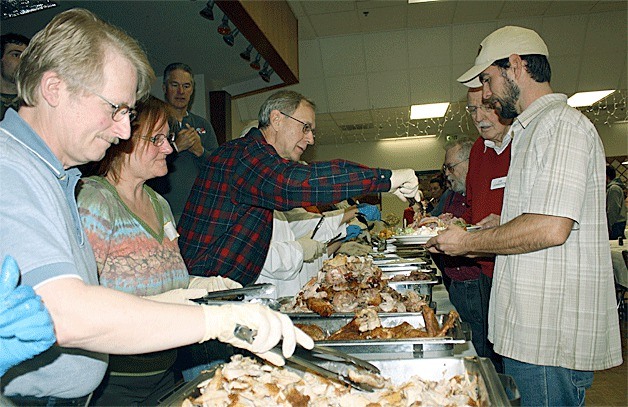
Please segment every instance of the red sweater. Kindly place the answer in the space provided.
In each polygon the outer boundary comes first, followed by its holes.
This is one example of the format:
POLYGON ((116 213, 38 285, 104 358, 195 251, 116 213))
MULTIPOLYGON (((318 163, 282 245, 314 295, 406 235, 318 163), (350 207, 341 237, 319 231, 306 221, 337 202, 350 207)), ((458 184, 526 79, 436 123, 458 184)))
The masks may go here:
MULTIPOLYGON (((501 188, 491 189, 491 184, 495 179, 507 176, 510 161, 511 149, 511 142, 499 156, 492 148, 485 147, 484 140, 480 137, 475 142, 470 153, 469 168, 466 180, 467 201, 469 208, 464 217, 468 223, 475 224, 492 213, 501 215, 504 192, 503 183, 501 188)), ((482 267, 482 272, 489 277, 493 277, 494 261, 484 261, 479 261, 482 267)))

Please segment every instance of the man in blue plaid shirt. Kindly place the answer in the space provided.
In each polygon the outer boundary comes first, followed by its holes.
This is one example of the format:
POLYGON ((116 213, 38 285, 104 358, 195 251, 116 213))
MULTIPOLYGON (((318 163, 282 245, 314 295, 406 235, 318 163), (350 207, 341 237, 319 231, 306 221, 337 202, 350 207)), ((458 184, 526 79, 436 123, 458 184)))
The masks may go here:
POLYGON ((180 235, 179 244, 190 273, 195 275, 228 277, 245 285, 255 281, 262 269, 272 235, 273 210, 285 211, 297 207, 335 203, 351 197, 380 192, 392 192, 405 201, 407 197, 420 200, 417 179, 412 169, 393 170, 370 168, 344 160, 335 160, 304 165, 297 162, 308 146, 314 144, 315 130, 315 104, 300 94, 292 91, 280 91, 270 96, 259 109, 259 128, 252 128, 246 136, 226 143, 214 150, 202 167, 192 189, 178 226, 180 235))

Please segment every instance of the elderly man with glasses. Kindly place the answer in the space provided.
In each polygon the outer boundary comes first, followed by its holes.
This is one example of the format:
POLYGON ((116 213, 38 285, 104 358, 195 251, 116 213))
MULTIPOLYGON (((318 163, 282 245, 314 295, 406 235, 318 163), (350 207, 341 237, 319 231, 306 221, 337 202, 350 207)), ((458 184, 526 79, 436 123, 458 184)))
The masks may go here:
POLYGON ((261 107, 258 119, 260 128, 252 128, 246 136, 228 142, 214 151, 204 165, 193 187, 179 224, 181 252, 191 274, 228 277, 244 285, 256 281, 262 269, 271 239, 273 210, 287 211, 293 208, 339 202, 345 199, 366 194, 389 191, 405 200, 407 196, 420 201, 417 178, 412 169, 396 170, 370 168, 343 160, 336 160, 305 165, 298 162, 304 151, 315 142, 315 104, 300 94, 290 91, 280 91, 270 96, 261 107))

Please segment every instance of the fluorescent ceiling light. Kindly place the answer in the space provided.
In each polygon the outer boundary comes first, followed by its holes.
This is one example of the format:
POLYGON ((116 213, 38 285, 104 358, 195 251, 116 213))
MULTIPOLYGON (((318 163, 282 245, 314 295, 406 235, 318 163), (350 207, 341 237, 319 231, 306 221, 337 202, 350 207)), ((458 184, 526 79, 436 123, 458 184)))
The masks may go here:
POLYGON ((431 118, 436 118, 443 117, 446 113, 450 103, 438 103, 418 105, 412 105, 411 107, 410 120, 417 120, 431 118))
POLYGON ((415 3, 420 3, 429 2, 440 1, 438 0, 408 0, 409 5, 410 4, 415 3))
POLYGON ((431 135, 424 135, 404 136, 400 137, 384 138, 379 139, 379 141, 392 141, 405 140, 420 139, 431 138, 435 138, 438 136, 435 134, 431 135))
POLYGON ((606 97, 616 90, 604 90, 602 91, 580 92, 573 95, 569 98, 567 102, 570 106, 574 107, 578 107, 589 106, 606 97))

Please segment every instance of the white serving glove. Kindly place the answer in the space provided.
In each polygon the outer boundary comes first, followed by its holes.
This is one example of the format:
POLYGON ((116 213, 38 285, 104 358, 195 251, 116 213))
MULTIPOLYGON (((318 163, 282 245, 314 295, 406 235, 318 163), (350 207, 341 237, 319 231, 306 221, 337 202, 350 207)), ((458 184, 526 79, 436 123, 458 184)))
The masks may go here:
POLYGON ((411 198, 420 203, 422 195, 419 189, 418 180, 413 169, 400 169, 398 170, 393 170, 390 178, 391 184, 389 192, 399 197, 402 201, 407 202, 407 198, 411 198))
POLYGON ((240 348, 248 350, 267 360, 277 366, 281 366, 285 364, 284 358, 280 355, 269 351, 282 340, 282 353, 285 358, 289 358, 294 352, 297 343, 307 349, 312 349, 314 345, 313 340, 301 330, 295 327, 288 316, 272 310, 268 307, 252 303, 217 306, 202 305, 205 318, 205 334, 201 343, 211 339, 216 339, 240 348), (238 325, 257 331, 253 341, 249 343, 234 336, 234 331, 238 325))
POLYGON ((231 279, 218 276, 206 277, 190 276, 188 288, 191 289, 198 289, 196 288, 204 289, 208 292, 219 291, 231 289, 242 288, 241 284, 231 279))
POLYGON ((197 304, 189 300, 191 299, 200 298, 207 294, 207 290, 199 288, 187 289, 180 288, 164 292, 160 294, 148 296, 144 296, 141 298, 147 299, 158 302, 174 304, 197 305, 197 304))
POLYGON ((325 253, 327 248, 325 243, 315 240, 308 238, 309 235, 305 235, 296 241, 301 246, 303 253, 303 260, 306 262, 311 262, 315 259, 319 258, 325 253))

